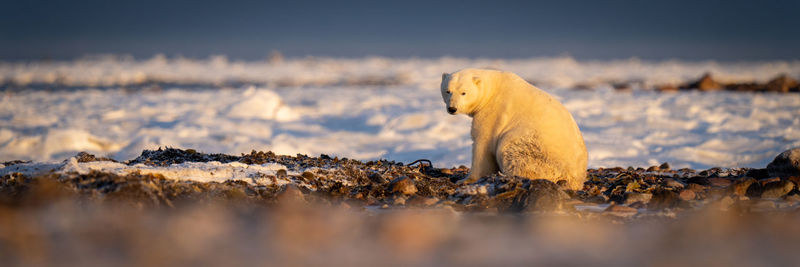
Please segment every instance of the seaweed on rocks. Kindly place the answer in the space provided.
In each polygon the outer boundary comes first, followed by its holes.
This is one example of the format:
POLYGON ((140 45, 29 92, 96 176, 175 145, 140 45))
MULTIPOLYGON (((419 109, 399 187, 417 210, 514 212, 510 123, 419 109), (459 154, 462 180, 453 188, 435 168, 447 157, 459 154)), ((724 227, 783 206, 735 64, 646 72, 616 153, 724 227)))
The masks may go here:
MULTIPOLYGON (((764 178, 762 170, 739 168, 727 169, 715 168, 699 171, 688 169, 671 169, 668 163, 646 168, 621 167, 588 169, 586 182, 581 190, 564 190, 558 183, 499 174, 484 177, 473 183, 455 184, 469 173, 468 167, 436 168, 429 161, 421 160, 408 164, 387 160, 362 161, 325 155, 314 157, 300 154, 295 156, 280 155, 267 151, 255 151, 239 156, 203 153, 188 149, 167 148, 155 150, 145 150, 140 157, 125 163, 129 165, 142 164, 154 166, 166 166, 188 162, 202 162, 217 161, 224 163, 237 162, 249 165, 275 163, 286 167, 273 174, 261 174, 267 182, 262 183, 233 180, 222 182, 202 182, 152 174, 131 173, 124 175, 94 171, 87 173, 51 173, 31 178, 14 172, 0 178, 3 203, 17 203, 25 200, 30 188, 37 188, 40 183, 57 184, 58 192, 67 192, 81 199, 130 202, 140 206, 171 207, 187 202, 213 202, 218 201, 267 205, 281 204, 282 199, 298 199, 297 195, 303 196, 299 203, 330 205, 344 205, 362 208, 448 207, 460 211, 497 212, 522 212, 561 211, 585 213, 581 206, 612 205, 608 214, 623 214, 631 218, 642 216, 642 212, 658 212, 664 210, 690 210, 706 206, 712 203, 720 207, 742 207, 738 210, 764 210, 760 208, 749 209, 753 205, 770 206, 756 201, 761 199, 779 203, 776 208, 786 210, 800 209, 800 193, 795 186, 800 181, 798 177, 778 178, 764 178), (296 197, 278 197, 281 193, 296 197)), ((95 157, 87 153, 81 153, 76 156, 78 163, 109 159, 95 157)))
POLYGON ((222 154, 209 154, 201 153, 193 149, 188 149, 184 150, 180 149, 168 147, 164 149, 160 148, 157 150, 144 150, 140 156, 125 163, 129 165, 142 164, 153 166, 168 166, 172 164, 179 164, 185 162, 202 162, 217 161, 223 163, 238 161, 240 157, 222 154))

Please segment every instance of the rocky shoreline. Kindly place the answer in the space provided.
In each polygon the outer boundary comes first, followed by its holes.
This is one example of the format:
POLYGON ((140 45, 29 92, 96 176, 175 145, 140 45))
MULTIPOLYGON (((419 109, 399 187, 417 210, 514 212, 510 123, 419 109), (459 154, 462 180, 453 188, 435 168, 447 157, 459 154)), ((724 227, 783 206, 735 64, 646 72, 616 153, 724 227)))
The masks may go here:
POLYGON ((383 160, 366 162, 327 156, 288 156, 256 151, 238 156, 169 148, 143 152, 139 158, 122 163, 83 152, 62 162, 62 166, 127 166, 141 171, 118 173, 77 168, 34 174, 7 171, 22 170, 35 164, 22 161, 5 162, 0 169, 6 171, 0 179, 0 255, 6 266, 200 265, 317 265, 340 266, 367 265, 469 265, 696 265, 714 259, 715 264, 730 266, 749 266, 767 263, 787 266, 796 261, 798 231, 796 225, 800 209, 796 152, 786 151, 766 169, 672 169, 666 163, 659 166, 591 169, 582 191, 563 190, 558 183, 495 175, 464 186, 453 183, 467 175, 467 167, 434 168, 425 159, 409 164, 383 160), (259 166, 283 166, 275 172, 255 173, 245 179, 218 181, 184 180, 144 171, 200 163, 270 171, 259 166))
MULTIPOLYGON (((777 76, 764 83, 752 82, 739 82, 727 83, 716 80, 710 73, 706 73, 696 80, 681 84, 667 84, 657 85, 655 88, 656 91, 667 92, 682 90, 690 90, 709 91, 724 90, 736 92, 763 92, 786 93, 795 93, 800 92, 800 82, 785 74, 777 76)), ((618 89, 625 88, 626 84, 619 84, 614 87, 618 89)))
MULTIPOLYGON (((173 207, 179 203, 191 203, 195 201, 234 201, 268 206, 288 202, 327 206, 342 205, 358 209, 435 208, 449 208, 465 212, 541 212, 556 211, 585 216, 608 214, 628 218, 646 217, 707 208, 745 212, 800 212, 800 176, 794 175, 790 160, 779 158, 767 169, 734 168, 730 169, 714 168, 700 171, 689 169, 672 170, 667 163, 646 168, 601 168, 588 170, 588 180, 581 191, 568 190, 553 182, 498 175, 483 178, 472 184, 459 185, 454 183, 467 175, 469 168, 433 168, 429 161, 422 160, 409 164, 383 160, 366 162, 323 155, 319 157, 277 155, 271 152, 253 152, 239 156, 201 153, 191 149, 166 148, 153 151, 145 150, 139 158, 123 163, 128 165, 165 166, 187 162, 237 162, 249 165, 276 163, 287 167, 272 174, 257 173, 252 182, 233 180, 222 182, 204 182, 171 179, 162 175, 134 173, 123 175, 98 171, 27 176, 17 172, 4 175, 0 181, 1 203, 14 206, 32 198, 43 199, 53 197, 38 190, 64 192, 73 197, 98 201, 121 200, 149 207, 173 207)), ((74 157, 77 162, 112 161, 85 153, 81 153, 74 157)), ((4 167, 10 167, 24 162, 5 162, 4 167)))

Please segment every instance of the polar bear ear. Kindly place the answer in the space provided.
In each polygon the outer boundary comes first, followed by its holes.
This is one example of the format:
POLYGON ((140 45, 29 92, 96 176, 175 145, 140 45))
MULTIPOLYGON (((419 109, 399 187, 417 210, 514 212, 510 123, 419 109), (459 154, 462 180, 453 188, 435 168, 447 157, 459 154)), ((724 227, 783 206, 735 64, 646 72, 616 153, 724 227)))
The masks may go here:
POLYGON ((442 80, 445 80, 448 76, 448 74, 446 73, 442 73, 442 80))
POLYGON ((476 86, 480 86, 481 85, 481 81, 479 77, 475 76, 474 78, 473 76, 473 81, 476 86))

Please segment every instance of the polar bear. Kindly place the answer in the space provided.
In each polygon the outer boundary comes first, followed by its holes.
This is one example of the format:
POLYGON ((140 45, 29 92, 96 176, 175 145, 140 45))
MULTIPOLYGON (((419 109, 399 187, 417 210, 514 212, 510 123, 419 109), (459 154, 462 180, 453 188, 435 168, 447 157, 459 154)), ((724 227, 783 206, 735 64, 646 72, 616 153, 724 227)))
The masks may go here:
POLYGON ((514 175, 534 179, 545 179, 553 181, 566 180, 568 189, 581 189, 586 178, 587 153, 581 133, 571 114, 554 97, 530 84, 515 74, 503 71, 480 69, 464 69, 451 74, 444 73, 442 77, 441 92, 448 114, 465 114, 472 117, 471 137, 473 141, 471 170, 468 177, 460 182, 473 182, 484 176, 493 174, 499 171, 506 175, 514 175))

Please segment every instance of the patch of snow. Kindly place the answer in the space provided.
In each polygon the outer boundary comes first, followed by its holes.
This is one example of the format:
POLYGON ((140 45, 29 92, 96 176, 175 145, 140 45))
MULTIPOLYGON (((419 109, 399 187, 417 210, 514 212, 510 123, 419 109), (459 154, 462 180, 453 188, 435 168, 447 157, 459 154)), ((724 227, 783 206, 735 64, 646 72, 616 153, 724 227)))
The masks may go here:
MULTIPOLYGON (((289 170, 284 165, 273 163, 268 163, 260 165, 249 165, 237 162, 223 163, 214 161, 210 162, 186 162, 165 167, 158 167, 141 164, 130 166, 120 163, 108 161, 78 162, 74 157, 59 163, 43 163, 39 162, 18 164, 0 168, 0 176, 12 173, 21 173, 25 175, 39 175, 51 173, 75 173, 84 174, 94 171, 98 171, 120 175, 125 175, 137 172, 143 174, 158 174, 170 179, 181 180, 190 180, 202 182, 223 182, 229 180, 239 180, 260 185, 268 185, 274 182, 270 179, 265 179, 266 175, 275 176, 278 170, 289 170)), ((281 185, 289 183, 287 178, 276 178, 275 183, 281 185)), ((289 175, 298 175, 299 173, 289 171, 289 175)))

